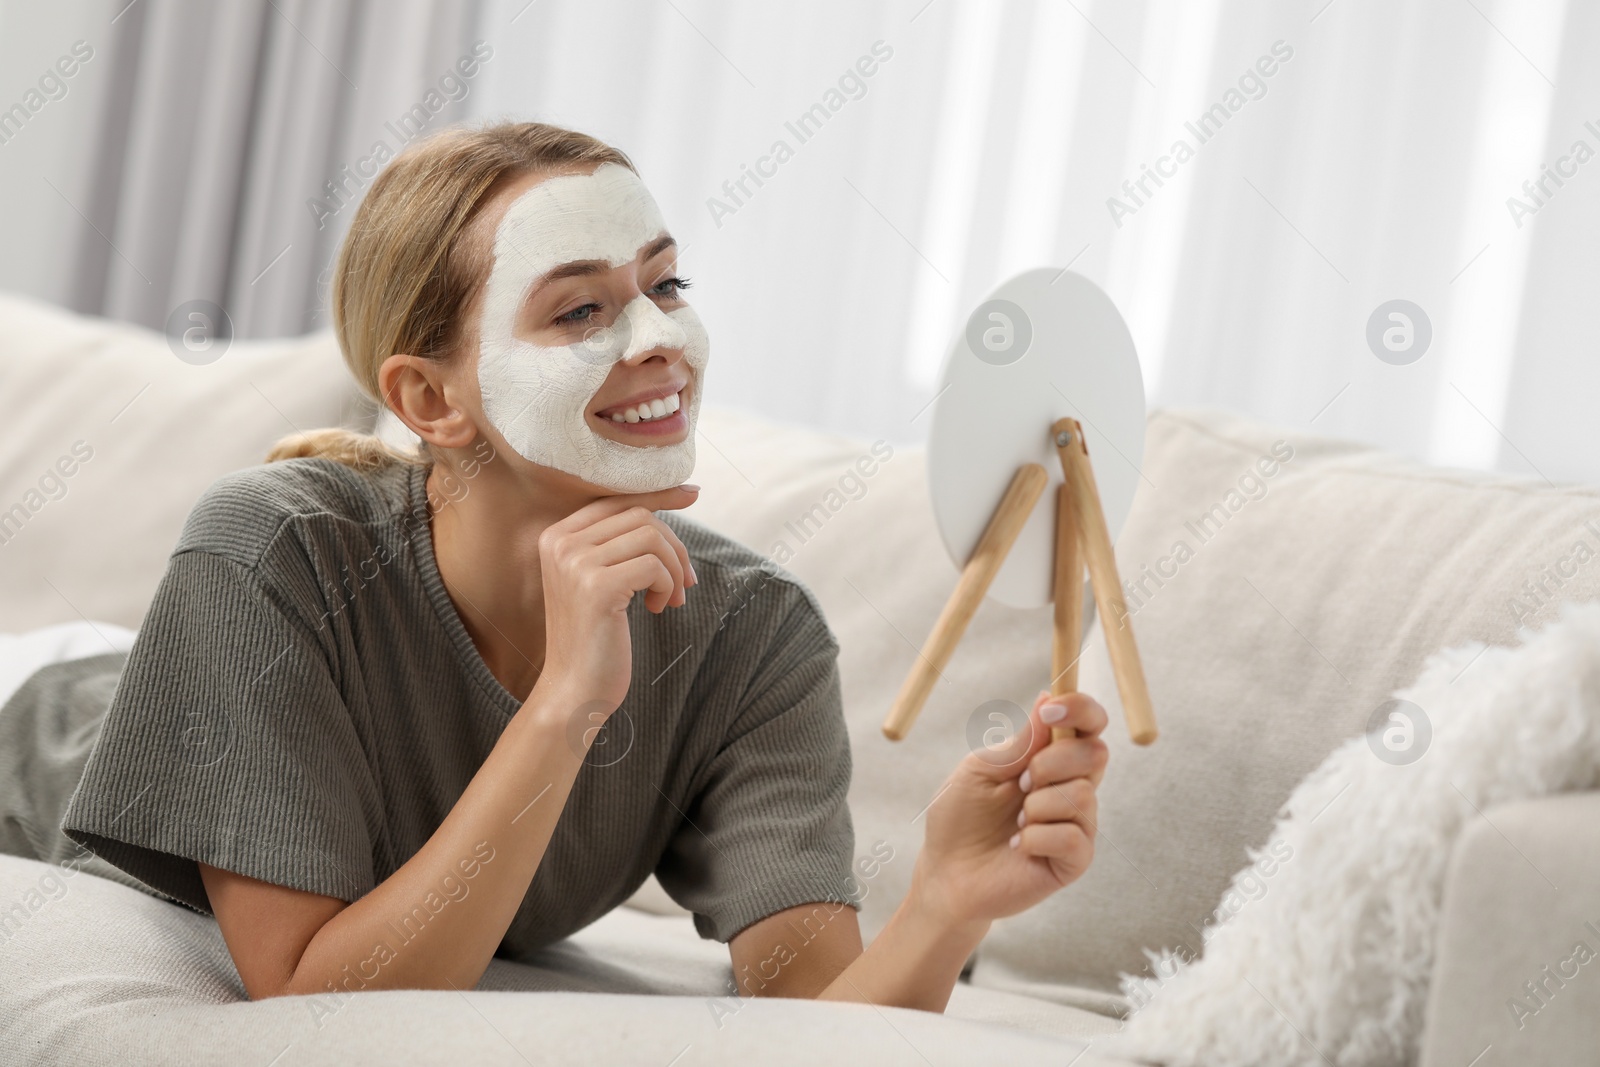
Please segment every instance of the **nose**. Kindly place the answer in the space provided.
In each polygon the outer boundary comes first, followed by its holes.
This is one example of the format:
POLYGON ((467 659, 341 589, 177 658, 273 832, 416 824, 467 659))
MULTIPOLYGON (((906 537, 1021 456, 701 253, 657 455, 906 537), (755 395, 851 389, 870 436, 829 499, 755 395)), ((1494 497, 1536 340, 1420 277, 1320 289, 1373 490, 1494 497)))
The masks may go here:
POLYGON ((659 308, 648 296, 641 294, 622 309, 619 319, 625 330, 626 343, 619 361, 633 364, 641 363, 658 354, 665 355, 669 363, 681 358, 687 339, 685 332, 679 324, 659 308))

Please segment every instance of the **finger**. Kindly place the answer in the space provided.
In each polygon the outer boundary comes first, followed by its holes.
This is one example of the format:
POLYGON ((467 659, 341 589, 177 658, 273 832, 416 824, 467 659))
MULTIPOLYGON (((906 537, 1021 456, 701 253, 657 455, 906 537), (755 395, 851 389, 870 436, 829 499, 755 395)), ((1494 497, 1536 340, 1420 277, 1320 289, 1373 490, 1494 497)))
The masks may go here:
POLYGON ((601 544, 593 546, 582 557, 593 565, 609 567, 643 555, 651 555, 658 559, 671 575, 673 585, 669 592, 669 602, 681 595, 685 580, 684 562, 654 525, 646 524, 627 531, 601 544))
MULTIPOLYGON (((690 552, 670 527, 641 507, 630 507, 626 512, 606 518, 584 530, 568 534, 568 539, 577 539, 588 544, 604 544, 634 530, 654 530, 677 558, 677 569, 673 572, 682 578, 685 589, 699 581, 690 558, 690 552)), ((613 558, 608 558, 605 563, 614 563, 613 558)))
POLYGON ((1089 778, 1104 770, 1110 752, 1104 741, 1096 737, 1070 737, 1056 740, 1033 755, 1026 770, 1026 780, 1022 783, 1028 791, 1044 786, 1080 778, 1089 778))
POLYGON ((1052 743, 1052 727, 1082 728, 1080 732, 1097 735, 1105 726, 1105 713, 1092 698, 1080 693, 1071 693, 1053 697, 1048 691, 1041 691, 1035 698, 1032 711, 1027 717, 1025 729, 1017 731, 1004 746, 986 750, 982 755, 969 756, 972 768, 991 780, 1002 781, 1018 779, 1027 769, 1035 755, 1052 743), (1046 722, 1042 715, 1052 706, 1066 710, 1051 722, 1046 722))
POLYGON ((1105 710, 1099 703, 1087 694, 1079 692, 1069 692, 1039 702, 1036 712, 1047 726, 1057 729, 1070 729, 1082 736, 1098 736, 1106 727, 1108 720, 1105 710), (1053 706, 1065 709, 1065 714, 1051 710, 1053 706))
POLYGON ((1096 786, 1104 779, 1109 753, 1101 736, 1109 722, 1104 707, 1088 695, 1081 693, 1063 694, 1051 702, 1067 709, 1066 715, 1052 724, 1054 728, 1066 727, 1060 731, 1062 736, 1069 739, 1074 737, 1093 739, 1097 755, 1094 769, 1087 775, 1096 786))
POLYGON ((1079 778, 1068 782, 1054 784, 1031 791, 1025 799, 1018 826, 1063 822, 1076 822, 1083 826, 1090 837, 1095 836, 1098 816, 1097 793, 1088 779, 1079 778))
POLYGON ((591 508, 594 504, 615 500, 621 508, 642 506, 652 511, 682 509, 694 503, 698 498, 700 487, 692 483, 684 483, 680 485, 645 493, 625 493, 604 497, 586 506, 591 508))
POLYGON ((608 573, 617 575, 633 591, 647 590, 646 607, 654 613, 660 612, 675 588, 673 577, 659 557, 653 554, 637 555, 606 569, 608 573), (663 606, 653 608, 652 603, 663 606))
POLYGON ((699 487, 695 486, 691 489, 686 485, 642 494, 620 494, 602 497, 585 505, 552 525, 551 529, 570 530, 583 529, 597 521, 639 505, 650 511, 682 509, 698 500, 699 487))
POLYGON ((996 783, 1013 782, 1025 771, 1033 755, 1051 742, 1049 729, 1041 727, 1036 704, 1034 711, 1023 718, 1019 728, 1010 732, 1010 722, 1006 723, 1008 735, 1001 741, 970 752, 963 761, 969 772, 996 783))
POLYGON ((1030 825, 1023 827, 1012 839, 1018 852, 1026 856, 1059 860, 1065 865, 1080 871, 1088 868, 1093 856, 1093 842, 1083 828, 1075 822, 1030 825))
POLYGON ((1042 691, 1035 703, 1035 715, 1039 717, 1040 721, 1049 723, 1048 729, 1053 739, 1068 738, 1075 736, 1076 732, 1074 728, 1066 723, 1067 707, 1066 699, 1068 694, 1053 694, 1048 691, 1042 691))
MULTIPOLYGON (((1040 689, 1034 700, 1034 709, 1027 719, 1030 731, 1040 741, 1035 752, 1062 737, 1072 737, 1077 733, 1070 723, 1067 713, 1072 693, 1053 694, 1049 689, 1040 689)), ((1030 759, 1034 752, 1029 752, 1030 759)))
POLYGON ((687 578, 684 584, 686 588, 697 584, 697 578, 688 551, 676 533, 662 520, 643 507, 635 507, 605 518, 580 531, 575 531, 571 536, 577 537, 590 544, 598 544, 612 539, 625 532, 643 525, 649 525, 659 531, 678 557, 682 572, 687 578))
POLYGON ((682 574, 674 569, 679 566, 679 559, 652 528, 642 527, 632 533, 591 550, 595 552, 615 551, 615 557, 607 566, 617 566, 639 560, 654 564, 660 572, 646 568, 644 572, 654 576, 661 572, 667 574, 667 583, 664 587, 657 578, 653 578, 648 587, 635 585, 635 590, 645 590, 645 608, 653 613, 659 613, 669 606, 681 606, 686 600, 682 574))

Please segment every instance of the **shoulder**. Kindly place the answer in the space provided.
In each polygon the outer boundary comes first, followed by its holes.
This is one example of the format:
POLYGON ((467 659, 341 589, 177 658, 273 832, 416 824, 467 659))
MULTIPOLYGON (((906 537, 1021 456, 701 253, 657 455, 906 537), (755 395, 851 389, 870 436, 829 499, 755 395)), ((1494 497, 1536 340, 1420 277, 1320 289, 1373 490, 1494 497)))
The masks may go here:
POLYGON ((367 473, 329 459, 307 457, 291 459, 250 467, 224 475, 207 488, 187 518, 173 553, 207 552, 254 568, 286 524, 317 517, 366 524, 392 519, 405 500, 407 468, 397 463, 367 473))
POLYGON ((806 637, 837 650, 838 643, 812 590, 800 579, 773 560, 677 511, 656 513, 676 533, 687 549, 700 582, 689 595, 717 614, 719 630, 736 615, 747 621, 764 620, 768 637, 803 642, 806 637))

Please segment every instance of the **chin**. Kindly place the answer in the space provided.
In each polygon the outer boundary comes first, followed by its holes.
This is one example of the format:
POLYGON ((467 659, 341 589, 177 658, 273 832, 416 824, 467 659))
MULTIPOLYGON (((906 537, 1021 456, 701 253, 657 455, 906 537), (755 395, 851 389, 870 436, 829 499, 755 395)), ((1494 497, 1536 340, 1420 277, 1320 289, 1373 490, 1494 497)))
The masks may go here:
POLYGON ((638 445, 615 440, 595 434, 599 452, 584 470, 572 472, 605 494, 653 492, 678 486, 691 478, 696 461, 693 425, 676 440, 669 439, 658 445, 638 445))

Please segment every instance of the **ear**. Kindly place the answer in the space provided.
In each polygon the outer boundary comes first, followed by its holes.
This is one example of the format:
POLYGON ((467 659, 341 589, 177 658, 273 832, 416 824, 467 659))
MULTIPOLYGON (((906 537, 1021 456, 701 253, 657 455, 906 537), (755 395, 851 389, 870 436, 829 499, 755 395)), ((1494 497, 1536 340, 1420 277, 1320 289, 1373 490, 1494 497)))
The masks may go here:
POLYGON ((466 448, 478 437, 478 429, 470 417, 449 395, 445 367, 438 362, 407 354, 395 354, 387 358, 379 369, 378 384, 385 403, 405 425, 425 441, 443 448, 466 448))

